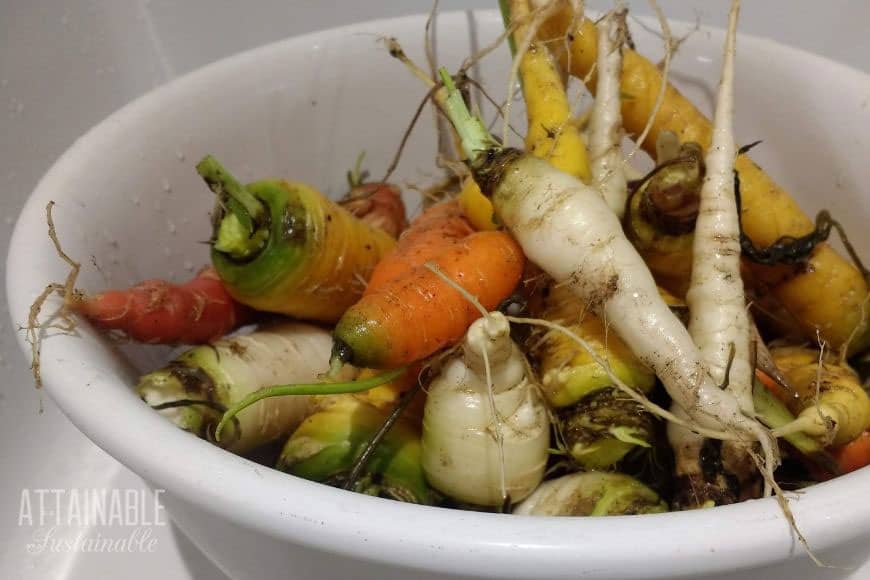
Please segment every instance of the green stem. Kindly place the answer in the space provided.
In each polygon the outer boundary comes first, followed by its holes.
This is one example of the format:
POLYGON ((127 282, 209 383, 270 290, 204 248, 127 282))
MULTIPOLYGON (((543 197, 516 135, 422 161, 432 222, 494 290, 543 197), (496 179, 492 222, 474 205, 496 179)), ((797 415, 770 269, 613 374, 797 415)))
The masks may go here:
POLYGON ((401 367, 363 380, 332 383, 319 383, 279 385, 262 388, 250 394, 228 409, 221 419, 215 431, 215 439, 219 442, 223 429, 239 412, 263 399, 280 396, 299 395, 329 395, 362 392, 390 382, 401 376, 406 371, 407 367, 401 367))
POLYGON ((219 208, 214 226, 214 248, 218 251, 228 254, 236 259, 246 259, 261 250, 268 236, 267 209, 264 204, 243 185, 212 156, 208 155, 195 167, 211 190, 217 195, 219 208))
MULTIPOLYGON (((206 155, 196 167, 197 171, 206 182, 211 190, 224 202, 236 201, 239 205, 238 209, 243 209, 249 219, 259 221, 265 216, 265 206, 252 194, 227 170, 212 155, 206 155)), ((242 220, 242 216, 237 216, 242 220)))
POLYGON ((361 150, 352 169, 347 172, 347 179, 349 187, 351 190, 362 185, 364 180, 367 176, 368 172, 362 170, 362 163, 366 154, 366 150, 361 150))
POLYGON ((469 163, 473 163, 477 157, 485 151, 500 147, 487 130, 481 119, 471 114, 465 103, 461 93, 457 88, 446 68, 442 67, 438 71, 448 95, 443 105, 444 112, 459 135, 464 153, 469 163))

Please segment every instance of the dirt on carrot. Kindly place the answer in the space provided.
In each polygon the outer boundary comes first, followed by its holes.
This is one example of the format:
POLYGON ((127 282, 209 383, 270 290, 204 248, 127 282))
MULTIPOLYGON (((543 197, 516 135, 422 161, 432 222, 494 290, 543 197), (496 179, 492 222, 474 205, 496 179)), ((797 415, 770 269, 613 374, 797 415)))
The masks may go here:
POLYGON ((514 240, 503 232, 480 232, 468 235, 471 229, 456 202, 451 201, 433 207, 418 218, 400 240, 397 248, 378 265, 361 300, 345 313, 335 329, 336 355, 347 362, 375 368, 392 368, 419 360, 459 340, 469 325, 481 315, 457 292, 423 266, 430 261, 449 277, 459 283, 491 310, 509 296, 521 277, 524 261, 522 252, 514 240))

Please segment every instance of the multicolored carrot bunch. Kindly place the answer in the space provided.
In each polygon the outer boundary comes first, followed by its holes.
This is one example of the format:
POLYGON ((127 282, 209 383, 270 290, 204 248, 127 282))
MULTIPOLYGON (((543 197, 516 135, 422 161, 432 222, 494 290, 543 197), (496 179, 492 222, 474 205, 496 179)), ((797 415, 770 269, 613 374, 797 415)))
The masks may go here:
POLYGON ((629 47, 625 11, 613 10, 595 23, 576 12, 577 2, 502 1, 526 108, 525 151, 505 146, 469 110, 461 86, 465 74, 430 79, 391 40, 391 53, 425 81, 434 102, 453 124, 467 173, 461 186, 408 222, 399 188, 387 183, 362 183, 359 167, 350 173, 350 190, 338 203, 306 184, 270 178, 243 185, 211 155, 195 168, 215 195, 210 266, 182 285, 151 279, 131 288, 88 295, 67 290, 67 306, 99 327, 145 343, 198 345, 140 380, 140 398, 176 424, 235 453, 252 454, 291 474, 347 489, 409 502, 540 515, 636 514, 714 506, 780 491, 779 458, 790 455, 806 480, 820 480, 870 464, 870 398, 848 359, 870 345, 867 321, 867 271, 842 257, 823 241, 835 222, 825 213, 815 227, 794 201, 735 144, 732 120, 738 1, 732 5, 720 89, 712 123, 670 84, 660 69, 629 47), (630 179, 621 143, 628 136, 654 156, 655 168, 640 179, 630 179), (595 97, 585 134, 568 97, 569 77, 583 80, 595 97), (787 315, 774 322, 753 305, 787 315), (257 329, 227 337, 249 322, 257 329))

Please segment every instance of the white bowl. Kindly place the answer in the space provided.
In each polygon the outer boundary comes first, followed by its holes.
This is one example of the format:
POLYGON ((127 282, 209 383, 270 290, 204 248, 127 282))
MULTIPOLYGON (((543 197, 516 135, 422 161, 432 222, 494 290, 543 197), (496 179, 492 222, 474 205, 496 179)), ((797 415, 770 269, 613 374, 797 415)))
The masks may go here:
MULTIPOLYGON (((345 492, 285 475, 223 451, 181 431, 143 404, 130 389, 140 372, 165 362, 168 349, 112 345, 83 323, 75 337, 55 334, 44 342, 42 360, 45 385, 62 410, 93 441, 165 493, 170 514, 191 539, 234 579, 365 576, 402 577, 412 568, 420 579, 456 575, 493 577, 604 578, 694 576, 723 578, 752 567, 752 577, 783 578, 817 574, 772 498, 698 512, 611 518, 526 518, 413 506, 345 492)), ((42 180, 18 219, 8 258, 8 294, 13 321, 22 324, 31 301, 49 281, 62 280, 67 272, 46 238, 44 206, 56 199, 55 219, 67 253, 86 262, 94 255, 107 280, 87 265, 79 285, 94 290, 156 276, 183 278, 207 259, 205 249, 211 196, 192 168, 203 154, 211 152, 242 177, 291 176, 340 193, 345 170, 363 147, 376 174, 385 167, 424 89, 376 44, 374 34, 396 35, 419 60, 423 16, 361 24, 287 40, 222 61, 158 89, 114 114, 75 143, 42 180)), ((737 133, 743 142, 765 139, 755 156, 812 211, 826 205, 846 223, 860 248, 870 248, 867 231, 860 228, 868 213, 859 185, 870 183, 868 76, 827 60, 745 35, 739 40, 737 133)), ((815 486, 790 502, 797 522, 818 555, 842 569, 825 570, 831 578, 864 561, 870 532, 870 469, 815 486)), ((684 44, 674 64, 675 80, 707 110, 719 70, 722 32, 702 30, 684 44)), ((495 13, 441 15, 439 44, 442 62, 455 69, 471 50, 469 28, 476 29, 478 47, 496 36, 502 24, 495 13)), ((398 176, 418 181, 432 175, 435 141, 428 114, 405 153, 398 176)), ((496 96, 504 93, 508 59, 504 48, 485 62, 484 74, 496 96)), ((660 53, 657 39, 635 26, 635 39, 644 52, 660 53)))

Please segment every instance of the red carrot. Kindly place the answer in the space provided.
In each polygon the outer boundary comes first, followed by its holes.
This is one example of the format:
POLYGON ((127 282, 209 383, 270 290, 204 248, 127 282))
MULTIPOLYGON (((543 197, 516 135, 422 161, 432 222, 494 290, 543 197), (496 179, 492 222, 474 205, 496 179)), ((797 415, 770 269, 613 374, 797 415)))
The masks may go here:
POLYGON ((387 183, 368 183, 353 187, 345 200, 341 202, 342 206, 355 216, 373 227, 380 228, 395 239, 408 225, 405 208, 399 188, 387 183))
POLYGON ((179 286, 161 279, 150 279, 124 290, 111 290, 93 295, 78 294, 72 305, 74 309, 86 317, 99 328, 120 331, 134 340, 154 344, 171 344, 178 343, 195 344, 204 343, 221 337, 245 322, 249 317, 249 311, 230 297, 215 271, 210 267, 203 270, 193 279, 179 286))

